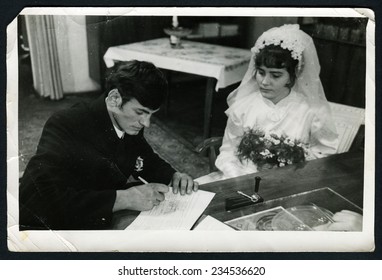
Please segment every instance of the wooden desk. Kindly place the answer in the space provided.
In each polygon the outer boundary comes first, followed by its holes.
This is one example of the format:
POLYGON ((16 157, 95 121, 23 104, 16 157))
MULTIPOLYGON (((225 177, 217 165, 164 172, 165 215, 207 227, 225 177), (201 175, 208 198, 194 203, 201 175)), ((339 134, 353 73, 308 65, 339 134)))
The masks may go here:
POLYGON ((330 156, 326 158, 309 161, 302 165, 292 165, 276 169, 268 170, 223 181, 210 183, 202 186, 200 189, 215 192, 216 194, 204 214, 212 216, 222 221, 225 221, 255 212, 260 205, 249 206, 230 212, 225 211, 225 199, 237 195, 236 191, 242 191, 249 194, 252 193, 255 175, 261 177, 259 194, 263 197, 265 202, 276 199, 320 188, 327 187, 338 193, 358 206, 363 208, 363 189, 364 167, 364 156, 362 152, 355 153, 346 153, 330 156))
MULTIPOLYGON (((346 153, 334 155, 326 158, 309 161, 302 165, 292 165, 281 168, 264 171, 231 179, 211 183, 200 186, 201 189, 216 193, 210 204, 204 212, 205 215, 210 215, 222 221, 226 221, 235 218, 253 213, 259 205, 244 207, 228 213, 225 209, 225 199, 236 195, 236 191, 240 190, 246 193, 251 193, 253 189, 254 177, 259 176, 262 178, 259 192, 266 202, 275 199, 291 195, 325 187, 329 187, 333 190, 352 202, 362 208, 363 202, 364 155, 361 151, 356 153, 346 153)), ((115 214, 113 225, 113 229, 124 229, 134 220, 139 212, 126 211, 115 214)))
POLYGON ((107 67, 112 67, 115 61, 126 61, 134 59, 153 62, 157 67, 168 70, 198 75, 207 77, 204 114, 204 139, 210 136, 213 94, 220 89, 241 81, 248 67, 251 55, 249 50, 242 49, 184 40, 182 40, 182 44, 183 48, 177 49, 171 48, 168 37, 156 39, 124 45, 110 47, 104 55, 104 60, 107 67))

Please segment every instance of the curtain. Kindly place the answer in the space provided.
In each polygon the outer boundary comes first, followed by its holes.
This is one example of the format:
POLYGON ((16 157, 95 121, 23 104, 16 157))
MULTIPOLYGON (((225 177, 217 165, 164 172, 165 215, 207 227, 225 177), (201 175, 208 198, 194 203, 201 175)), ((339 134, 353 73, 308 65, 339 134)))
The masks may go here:
POLYGON ((28 36, 31 59, 33 81, 34 89, 43 97, 47 97, 53 100, 58 100, 63 98, 63 88, 59 64, 57 45, 53 15, 26 15, 25 17, 28 36))

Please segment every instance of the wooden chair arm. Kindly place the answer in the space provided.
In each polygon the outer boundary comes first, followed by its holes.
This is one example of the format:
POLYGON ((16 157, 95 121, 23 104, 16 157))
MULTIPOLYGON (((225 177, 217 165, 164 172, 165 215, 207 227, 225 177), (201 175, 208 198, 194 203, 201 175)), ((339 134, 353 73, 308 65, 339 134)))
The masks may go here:
POLYGON ((195 152, 196 152, 200 154, 204 153, 208 151, 209 162, 210 172, 216 171, 215 163, 217 156, 217 151, 216 153, 217 148, 221 146, 222 144, 223 137, 212 137, 207 139, 206 139, 195 148, 195 152))
POLYGON ((196 152, 198 153, 202 153, 206 151, 208 149, 214 147, 218 147, 222 145, 222 137, 212 137, 207 139, 206 139, 198 145, 195 149, 196 152))

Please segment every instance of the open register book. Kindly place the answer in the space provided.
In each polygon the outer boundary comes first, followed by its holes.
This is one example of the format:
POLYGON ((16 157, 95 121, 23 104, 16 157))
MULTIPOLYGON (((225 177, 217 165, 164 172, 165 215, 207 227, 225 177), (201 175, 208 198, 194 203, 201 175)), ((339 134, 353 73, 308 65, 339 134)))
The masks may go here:
POLYGON ((165 195, 165 200, 150 211, 142 211, 138 216, 125 230, 190 230, 194 224, 208 206, 215 194, 215 193, 199 190, 188 195, 173 194, 171 187, 169 191, 165 195))

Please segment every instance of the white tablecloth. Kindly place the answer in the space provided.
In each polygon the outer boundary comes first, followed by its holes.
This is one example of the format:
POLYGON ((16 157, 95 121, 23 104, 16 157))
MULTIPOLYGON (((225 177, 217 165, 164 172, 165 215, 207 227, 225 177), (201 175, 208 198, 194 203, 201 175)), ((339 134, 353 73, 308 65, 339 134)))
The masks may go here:
POLYGON ((104 60, 107 67, 112 67, 115 61, 125 61, 134 59, 147 61, 151 62, 160 68, 199 75, 207 77, 212 77, 217 79, 216 90, 220 88, 224 88, 230 85, 241 81, 247 69, 251 55, 251 51, 243 49, 228 47, 191 41, 182 40, 182 44, 183 48, 179 49, 171 48, 168 37, 124 45, 110 47, 104 55, 104 60))

